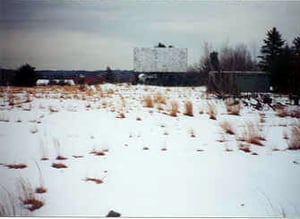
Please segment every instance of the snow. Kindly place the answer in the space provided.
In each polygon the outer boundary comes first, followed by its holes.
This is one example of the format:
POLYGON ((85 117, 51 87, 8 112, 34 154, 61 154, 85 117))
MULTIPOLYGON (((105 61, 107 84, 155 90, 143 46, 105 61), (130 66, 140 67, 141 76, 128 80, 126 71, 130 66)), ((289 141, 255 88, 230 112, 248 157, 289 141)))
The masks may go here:
MULTIPOLYGON (((287 150, 289 140, 283 138, 285 132, 290 139, 291 129, 300 119, 289 117, 278 117, 272 109, 267 107, 263 110, 265 122, 260 123, 260 112, 252 107, 243 105, 239 116, 227 114, 224 101, 205 94, 205 87, 162 87, 120 84, 116 85, 105 84, 100 86, 89 87, 87 91, 79 91, 76 86, 67 87, 51 86, 39 87, 31 89, 1 88, 0 107, 0 185, 1 204, 7 204, 6 197, 8 193, 17 208, 16 215, 35 216, 104 216, 111 210, 119 212, 124 216, 133 217, 200 217, 213 216, 274 217, 279 216, 300 217, 300 150, 287 150), (19 201, 20 191, 18 184, 21 178, 28 180, 34 189, 42 184, 47 188, 47 193, 35 195, 46 204, 40 208, 30 213, 19 201), (266 139, 262 146, 250 145, 250 149, 258 155, 243 152, 237 148, 240 143, 238 139, 248 121, 260 126, 266 139), (166 99, 167 105, 161 104, 162 110, 157 109, 157 104, 152 108, 144 107, 143 96, 157 94, 159 91, 166 99), (206 101, 212 101, 217 106, 217 120, 208 119, 206 101), (225 134, 219 124, 225 120, 230 122, 234 128, 235 135, 225 134), (175 118, 167 114, 171 100, 175 100, 179 105, 179 112, 175 118), (184 116, 184 102, 190 100, 193 104, 194 117, 184 116), (9 169, 4 165, 26 163, 27 169, 9 169), (58 170, 50 166, 54 162, 67 164, 68 168, 58 170), (84 180, 88 177, 102 179, 105 183, 99 184, 84 180), (91 151, 106 150, 105 156, 94 156, 91 151), (69 159, 59 161, 55 159, 59 154, 69 159), (14 105, 9 105, 10 95, 14 96, 14 105), (121 112, 125 114, 125 118, 117 118, 121 112), (199 114, 200 107, 205 114, 199 114), (191 129, 196 137, 191 137, 191 129), (50 160, 40 160, 44 156, 50 160), (72 155, 83 156, 77 159, 72 155)), ((287 98, 273 96, 275 102, 287 103, 287 98)))

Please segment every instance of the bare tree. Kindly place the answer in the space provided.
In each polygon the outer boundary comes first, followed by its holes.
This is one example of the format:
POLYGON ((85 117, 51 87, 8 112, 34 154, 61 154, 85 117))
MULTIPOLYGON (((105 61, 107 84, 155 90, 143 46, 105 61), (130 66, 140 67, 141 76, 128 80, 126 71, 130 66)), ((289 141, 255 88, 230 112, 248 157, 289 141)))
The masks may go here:
POLYGON ((220 52, 220 66, 222 70, 231 71, 237 71, 235 70, 242 71, 257 70, 256 62, 253 58, 252 60, 251 54, 247 48, 248 47, 244 44, 239 44, 234 48, 233 48, 227 45, 223 46, 223 47, 220 52))

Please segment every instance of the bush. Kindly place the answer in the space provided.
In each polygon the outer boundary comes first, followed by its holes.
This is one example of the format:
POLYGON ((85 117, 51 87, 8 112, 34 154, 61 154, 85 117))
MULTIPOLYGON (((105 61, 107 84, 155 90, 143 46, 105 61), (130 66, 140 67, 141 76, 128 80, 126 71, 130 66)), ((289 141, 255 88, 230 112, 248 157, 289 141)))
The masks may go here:
POLYGON ((17 70, 15 78, 15 85, 18 86, 23 86, 28 87, 35 86, 37 78, 37 76, 35 72, 35 68, 29 65, 30 64, 26 64, 22 66, 17 70))

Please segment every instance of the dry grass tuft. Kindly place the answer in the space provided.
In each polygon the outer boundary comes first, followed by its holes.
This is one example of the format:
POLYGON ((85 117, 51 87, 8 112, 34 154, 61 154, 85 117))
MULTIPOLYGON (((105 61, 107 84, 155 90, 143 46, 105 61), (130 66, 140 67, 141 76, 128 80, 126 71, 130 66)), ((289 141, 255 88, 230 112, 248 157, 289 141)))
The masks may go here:
POLYGON ((228 122, 228 121, 224 121, 220 123, 220 127, 225 131, 225 133, 232 135, 235 134, 235 133, 231 124, 231 123, 228 122))
POLYGON ((31 184, 23 179, 22 178, 19 182, 21 191, 20 192, 21 195, 20 198, 21 201, 27 210, 34 211, 40 208, 44 205, 44 202, 38 199, 37 198, 33 191, 31 184))
POLYGON ((254 123, 248 122, 250 123, 247 123, 242 134, 242 135, 239 139, 239 140, 248 142, 248 143, 257 145, 262 146, 263 146, 262 140, 263 142, 265 139, 265 138, 262 134, 258 126, 253 124, 254 123))
POLYGON ((291 131, 291 135, 290 140, 288 144, 288 149, 291 150, 299 150, 300 148, 300 123, 292 127, 291 131))
POLYGON ((175 117, 177 116, 178 110, 178 105, 176 101, 171 101, 171 107, 169 115, 175 117))
POLYGON ((196 137, 195 133, 193 129, 190 129, 189 132, 190 137, 195 138, 196 137))
POLYGON ((94 149, 90 152, 90 154, 94 154, 96 156, 105 156, 107 151, 108 153, 109 151, 109 149, 107 149, 99 150, 99 151, 94 149))
POLYGON ((56 158, 56 160, 66 160, 69 159, 61 155, 58 155, 56 158))
POLYGON ((251 152, 250 147, 250 145, 240 144, 239 146, 239 150, 241 150, 247 153, 250 153, 251 152))
POLYGON ((216 120, 217 118, 217 109, 215 104, 211 102, 207 102, 208 111, 207 111, 210 117, 209 118, 213 120, 216 120))
POLYGON ((45 187, 41 186, 39 188, 38 186, 35 190, 35 193, 39 193, 40 194, 48 192, 47 191, 47 189, 45 187))
POLYGON ((149 150, 151 148, 147 147, 143 147, 143 150, 149 150))
POLYGON ((144 98, 145 106, 146 107, 152 108, 154 106, 153 101, 151 97, 152 96, 147 95, 149 96, 145 96, 144 98))
POLYGON ((111 88, 110 88, 106 90, 106 92, 109 96, 110 95, 114 94, 114 90, 111 88))
POLYGON ((52 166, 54 168, 60 169, 61 168, 68 168, 68 166, 62 163, 53 163, 52 166))
POLYGON ((93 178, 88 177, 84 180, 87 181, 91 181, 97 183, 95 184, 100 184, 104 183, 103 179, 93 178))
POLYGON ((85 156, 79 155, 72 155, 72 157, 77 159, 78 158, 83 158, 85 156))
POLYGON ((192 118, 193 114, 193 105, 191 101, 189 101, 185 102, 185 106, 184 104, 185 108, 184 115, 191 116, 192 118))
POLYGON ((57 108, 53 106, 49 106, 49 111, 52 112, 58 112, 58 109, 57 108))
POLYGON ((122 118, 120 119, 126 118, 124 113, 123 112, 119 112, 119 113, 116 118, 122 118))
POLYGON ((241 107, 240 101, 237 101, 232 99, 228 99, 225 101, 227 113, 230 115, 240 115, 240 111, 241 107))
POLYGON ((166 104, 166 98, 159 92, 155 94, 153 98, 154 103, 162 104, 166 104))
POLYGON ((25 164, 19 163, 21 164, 13 164, 3 165, 9 168, 10 169, 23 169, 27 167, 27 165, 25 164))
POLYGON ((141 121, 142 120, 139 116, 138 118, 137 116, 136 121, 141 121))

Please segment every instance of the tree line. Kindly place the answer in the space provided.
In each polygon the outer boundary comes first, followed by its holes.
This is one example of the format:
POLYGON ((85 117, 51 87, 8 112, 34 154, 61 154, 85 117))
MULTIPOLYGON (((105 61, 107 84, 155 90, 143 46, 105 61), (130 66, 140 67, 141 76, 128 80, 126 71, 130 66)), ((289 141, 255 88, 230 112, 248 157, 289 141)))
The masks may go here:
POLYGON ((190 67, 189 71, 195 72, 199 72, 205 80, 207 80, 209 71, 256 71, 260 70, 265 72, 270 73, 270 82, 274 92, 287 93, 300 95, 300 37, 296 37, 293 41, 291 47, 286 41, 282 39, 282 36, 274 26, 271 30, 267 31, 266 36, 261 47, 259 57, 252 57, 246 45, 242 44, 239 44, 234 47, 226 45, 221 48, 220 52, 212 51, 207 42, 204 46, 204 53, 199 62, 190 67))
MULTIPOLYGON (((198 63, 190 67, 189 72, 199 72, 199 75, 204 81, 208 79, 208 75, 209 71, 254 71, 261 70, 270 73, 271 83, 274 92, 287 93, 300 95, 300 36, 296 37, 290 46, 283 38, 279 31, 274 26, 271 30, 267 31, 266 36, 261 47, 259 57, 252 57, 246 45, 242 44, 239 44, 234 47, 226 45, 222 47, 219 53, 211 50, 210 46, 206 43, 204 47, 204 54, 198 63), (258 58, 258 63, 256 58, 258 58)), ((26 63, 16 71, 14 83, 17 86, 34 86, 38 77, 35 72, 35 68, 26 63)), ((113 83, 115 81, 115 77, 110 67, 107 67, 106 72, 105 81, 113 83)), ((161 43, 160 43, 155 47, 168 47, 161 43)))

